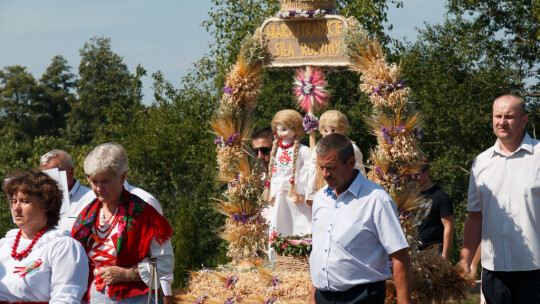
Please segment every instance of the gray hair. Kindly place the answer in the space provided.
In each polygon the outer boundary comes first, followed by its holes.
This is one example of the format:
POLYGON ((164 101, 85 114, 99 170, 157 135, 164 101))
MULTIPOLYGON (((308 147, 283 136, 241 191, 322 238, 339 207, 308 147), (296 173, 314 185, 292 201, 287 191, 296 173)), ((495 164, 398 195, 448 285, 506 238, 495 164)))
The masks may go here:
POLYGON ((125 149, 118 143, 110 142, 112 143, 107 143, 101 144, 92 149, 87 155, 84 161, 84 170, 86 175, 91 177, 96 174, 108 171, 112 171, 117 176, 121 176, 128 168, 128 161, 125 149))
POLYGON ((64 171, 69 168, 73 168, 74 166, 72 159, 65 151, 57 149, 48 152, 43 155, 40 159, 40 163, 41 167, 47 166, 51 161, 53 159, 57 159, 59 164, 58 165, 58 169, 62 171, 63 169, 64 171))
POLYGON ((333 152, 333 151, 337 151, 339 159, 345 164, 351 157, 354 157, 354 150, 352 144, 349 139, 345 136, 338 133, 334 133, 326 136, 321 139, 317 145, 316 151, 317 155, 321 156, 325 156, 333 152))

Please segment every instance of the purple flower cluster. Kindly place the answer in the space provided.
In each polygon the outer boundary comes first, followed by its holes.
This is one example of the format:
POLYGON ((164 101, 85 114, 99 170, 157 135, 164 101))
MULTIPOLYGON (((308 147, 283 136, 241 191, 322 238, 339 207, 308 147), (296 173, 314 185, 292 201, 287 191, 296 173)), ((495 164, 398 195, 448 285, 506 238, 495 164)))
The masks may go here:
POLYGON ((310 76, 308 81, 302 80, 302 89, 301 91, 302 95, 306 96, 310 96, 313 95, 313 90, 314 92, 315 87, 312 83, 314 77, 312 76, 310 76))
POLYGON ((232 88, 224 83, 225 87, 222 88, 222 91, 225 93, 230 95, 230 93, 231 95, 233 91, 232 88))
POLYGON ((205 301, 207 297, 208 299, 208 295, 204 294, 202 294, 196 298, 193 302, 195 304, 203 304, 205 301))
POLYGON ((387 180, 384 177, 385 174, 393 176, 393 184, 398 187, 406 183, 410 182, 414 182, 415 180, 414 176, 409 174, 399 174, 394 172, 390 170, 385 173, 381 168, 377 167, 375 167, 375 171, 377 176, 379 180, 383 181, 387 180))
POLYGON ((380 127, 380 129, 385 140, 388 144, 392 145, 394 144, 393 137, 396 133, 399 133, 404 131, 405 130, 405 126, 402 124, 401 124, 397 126, 392 126, 389 128, 387 128, 383 126, 380 127))
POLYGON ((271 280, 272 286, 274 288, 276 288, 279 284, 280 286, 281 282, 280 280, 277 276, 273 276, 271 280))
POLYGON ((406 80, 405 79, 401 79, 396 82, 397 83, 392 83, 386 82, 379 84, 377 88, 372 88, 370 95, 376 94, 380 96, 382 96, 386 93, 390 93, 394 91, 400 90, 405 88, 405 84, 406 80))
POLYGON ((233 275, 228 275, 226 278, 226 284, 225 288, 229 289, 231 287, 238 281, 238 276, 235 274, 231 274, 233 275))
POLYGON ((264 304, 273 304, 277 302, 277 299, 276 299, 272 297, 267 299, 264 301, 264 304))
POLYGON ((218 145, 219 144, 224 144, 228 146, 232 146, 238 139, 239 135, 238 133, 235 133, 229 137, 228 141, 225 141, 223 137, 219 137, 214 140, 214 144, 218 145))
POLYGON ((314 131, 318 128, 319 124, 318 118, 315 116, 309 113, 307 114, 306 114, 303 120, 303 122, 304 130, 308 133, 310 133, 314 131))
MULTIPOLYGON (((242 214, 237 213, 233 213, 232 216, 233 220, 237 223, 241 223, 245 224, 249 222, 250 221, 250 217, 244 212, 242 212, 242 214)), ((255 218, 255 220, 257 223, 261 223, 262 221, 261 217, 257 215, 255 218)))
POLYGON ((325 15, 337 14, 337 11, 332 9, 327 9, 325 10, 289 10, 284 12, 280 12, 277 16, 281 19, 292 18, 299 17, 297 18, 304 17, 312 18, 315 17, 321 17, 325 15))
POLYGON ((233 304, 237 303, 237 297, 228 297, 228 299, 227 297, 223 303, 226 304, 233 304))
POLYGON ((213 273, 214 271, 214 270, 204 267, 200 270, 204 273, 213 273))
POLYGON ((232 216, 234 221, 238 223, 239 222, 246 224, 249 220, 249 216, 244 212, 241 213, 243 214, 235 213, 232 216))

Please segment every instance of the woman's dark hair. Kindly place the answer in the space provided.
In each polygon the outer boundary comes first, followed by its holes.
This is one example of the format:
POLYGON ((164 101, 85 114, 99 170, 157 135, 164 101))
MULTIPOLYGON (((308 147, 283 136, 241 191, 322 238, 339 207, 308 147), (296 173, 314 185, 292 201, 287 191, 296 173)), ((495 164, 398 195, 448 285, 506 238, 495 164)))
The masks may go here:
POLYGON ((3 181, 2 188, 10 199, 16 192, 21 192, 27 195, 34 195, 39 197, 41 206, 46 210, 47 224, 52 226, 56 226, 60 218, 60 212, 63 196, 61 191, 58 186, 57 182, 48 175, 38 170, 31 170, 27 171, 20 171, 9 174, 3 181))

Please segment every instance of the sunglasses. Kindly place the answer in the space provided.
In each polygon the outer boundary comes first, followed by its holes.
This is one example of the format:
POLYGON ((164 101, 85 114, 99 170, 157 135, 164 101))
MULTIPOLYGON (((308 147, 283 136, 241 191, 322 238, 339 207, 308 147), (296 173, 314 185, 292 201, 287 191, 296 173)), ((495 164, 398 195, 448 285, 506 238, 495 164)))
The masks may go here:
POLYGON ((259 151, 264 155, 266 155, 270 154, 271 150, 271 148, 267 147, 263 147, 259 148, 253 148, 252 150, 254 155, 258 155, 259 151))

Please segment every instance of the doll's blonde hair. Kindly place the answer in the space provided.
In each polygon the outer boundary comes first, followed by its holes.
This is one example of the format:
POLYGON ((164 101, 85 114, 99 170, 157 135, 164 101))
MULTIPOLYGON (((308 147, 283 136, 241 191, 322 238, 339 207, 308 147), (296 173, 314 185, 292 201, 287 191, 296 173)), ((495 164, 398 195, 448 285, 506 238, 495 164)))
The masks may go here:
MULTIPOLYGON (((294 160, 293 166, 292 177, 295 181, 291 184, 289 192, 289 196, 296 192, 295 186, 296 182, 296 178, 295 177, 298 159, 298 155, 300 146, 300 142, 303 138, 305 134, 305 131, 303 127, 303 119, 301 115, 297 111, 288 109, 290 110, 282 110, 276 113, 271 123, 272 130, 276 135, 276 130, 278 125, 284 126, 290 129, 295 133, 294 142, 293 158, 294 160)), ((268 172, 268 179, 271 180, 274 163, 275 156, 277 149, 280 140, 278 136, 275 136, 270 157, 270 160, 268 172)))
POLYGON ((344 135, 346 134, 349 126, 347 117, 342 113, 336 110, 331 110, 324 112, 321 116, 319 120, 319 130, 321 134, 324 127, 332 127, 341 131, 344 133, 338 132, 344 135))

